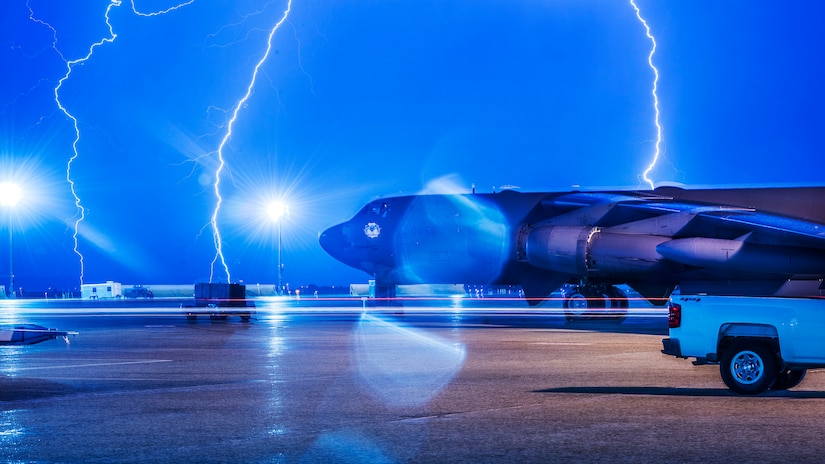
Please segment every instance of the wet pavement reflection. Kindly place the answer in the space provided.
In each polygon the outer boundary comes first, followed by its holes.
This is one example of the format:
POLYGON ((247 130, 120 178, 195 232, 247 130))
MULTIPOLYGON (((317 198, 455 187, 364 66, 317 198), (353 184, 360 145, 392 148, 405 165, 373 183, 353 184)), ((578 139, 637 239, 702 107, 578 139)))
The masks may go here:
MULTIPOLYGON (((439 445, 443 430, 432 425, 484 396, 485 385, 465 387, 459 378, 493 372, 492 379, 506 379, 518 348, 498 345, 498 336, 510 337, 511 331, 534 331, 540 339, 547 339, 547 331, 576 329, 559 313, 509 311, 461 312, 449 307, 417 309, 403 308, 284 308, 262 305, 253 321, 196 319, 188 320, 173 308, 97 309, 92 313, 79 309, 41 311, 27 307, 14 317, 49 327, 79 331, 66 342, 59 339, 35 345, 0 347, 0 462, 412 462, 429 456, 451 457, 450 440, 439 445), (507 359, 470 367, 466 365, 486 350, 486 342, 505 350, 507 359)), ((648 334, 663 332, 664 320, 660 313, 646 313, 618 324, 611 321, 590 323, 585 329, 648 334)), ((537 361, 524 360, 535 368, 537 361)))

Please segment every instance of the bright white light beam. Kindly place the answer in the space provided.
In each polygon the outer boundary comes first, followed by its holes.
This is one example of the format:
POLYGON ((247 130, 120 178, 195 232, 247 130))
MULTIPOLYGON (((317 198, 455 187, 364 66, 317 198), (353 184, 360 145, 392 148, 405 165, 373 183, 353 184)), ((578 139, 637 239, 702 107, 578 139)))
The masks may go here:
POLYGON ((231 117, 227 125, 227 131, 220 143, 217 152, 219 164, 215 172, 214 190, 216 198, 216 205, 210 221, 213 232, 213 237, 216 253, 211 263, 209 283, 213 282, 216 263, 220 260, 226 275, 227 283, 231 282, 230 272, 222 250, 222 240, 218 225, 218 216, 223 199, 220 193, 220 177, 226 163, 223 153, 224 148, 232 135, 232 130, 240 110, 246 103, 250 97, 258 76, 259 71, 269 56, 272 46, 272 41, 275 33, 286 20, 291 9, 292 0, 289 0, 282 17, 270 31, 265 52, 254 68, 253 73, 245 94, 236 104, 231 117))
POLYGON ((659 74, 658 70, 653 63, 653 59, 657 46, 655 38, 651 33, 651 30, 646 21, 641 15, 640 8, 636 5, 635 0, 630 0, 630 3, 634 9, 638 19, 646 29, 646 34, 652 43, 652 47, 648 56, 648 63, 654 74, 654 78, 652 90, 652 95, 654 100, 655 118, 655 125, 657 129, 657 137, 653 159, 642 175, 643 180, 648 183, 651 189, 654 189, 654 182, 648 176, 657 163, 660 156, 660 148, 662 140, 662 127, 659 120, 660 114, 659 105, 659 101, 657 93, 659 74))

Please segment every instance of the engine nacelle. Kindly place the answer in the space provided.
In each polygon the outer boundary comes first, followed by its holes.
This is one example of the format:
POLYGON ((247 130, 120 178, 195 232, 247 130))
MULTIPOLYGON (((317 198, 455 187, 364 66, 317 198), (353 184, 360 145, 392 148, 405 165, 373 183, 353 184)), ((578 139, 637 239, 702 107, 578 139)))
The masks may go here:
POLYGON ((536 267, 566 274, 583 275, 588 271, 585 262, 589 237, 592 227, 544 226, 533 228, 526 226, 522 229, 519 239, 519 256, 521 261, 525 261, 536 267))
POLYGON ((597 227, 541 226, 533 228, 526 225, 519 235, 519 259, 537 267, 561 273, 591 277, 595 278, 628 274, 644 274, 672 270, 672 263, 666 262, 666 258, 657 251, 657 246, 671 238, 653 235, 621 234, 606 232, 597 227))

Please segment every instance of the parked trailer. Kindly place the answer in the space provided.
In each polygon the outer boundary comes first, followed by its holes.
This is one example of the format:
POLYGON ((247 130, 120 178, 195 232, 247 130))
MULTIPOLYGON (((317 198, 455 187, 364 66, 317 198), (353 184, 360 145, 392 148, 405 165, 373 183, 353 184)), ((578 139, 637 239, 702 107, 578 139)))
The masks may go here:
POLYGON ((248 322, 255 313, 254 309, 254 303, 246 299, 246 292, 245 285, 241 284, 211 283, 197 283, 194 288, 194 305, 181 305, 185 310, 185 314, 188 320, 193 321, 200 315, 209 316, 212 321, 224 320, 231 316, 238 316, 243 322, 248 322))
POLYGON ((208 316, 211 320, 216 321, 225 320, 232 316, 238 316, 244 322, 249 322, 252 317, 255 313, 255 311, 251 309, 226 309, 215 306, 208 306, 202 309, 195 307, 185 307, 185 314, 188 320, 195 321, 198 316, 208 316))

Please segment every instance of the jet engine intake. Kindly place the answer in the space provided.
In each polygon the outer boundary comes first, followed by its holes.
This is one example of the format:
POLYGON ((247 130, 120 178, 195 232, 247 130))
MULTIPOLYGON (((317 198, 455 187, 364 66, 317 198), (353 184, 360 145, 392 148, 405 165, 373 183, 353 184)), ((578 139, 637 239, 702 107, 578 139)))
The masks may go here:
POLYGON ((533 228, 526 226, 529 230, 522 229, 519 238, 519 258, 536 267, 556 272, 597 278, 627 274, 644 274, 662 271, 667 265, 666 258, 657 251, 658 246, 670 238, 655 235, 621 234, 606 232, 597 227, 541 226, 533 228))
POLYGON ((587 239, 592 227, 544 226, 533 228, 526 226, 527 230, 523 229, 520 235, 519 245, 520 249, 519 253, 520 259, 536 267, 566 274, 577 275, 582 275, 586 273, 585 259, 587 239))

